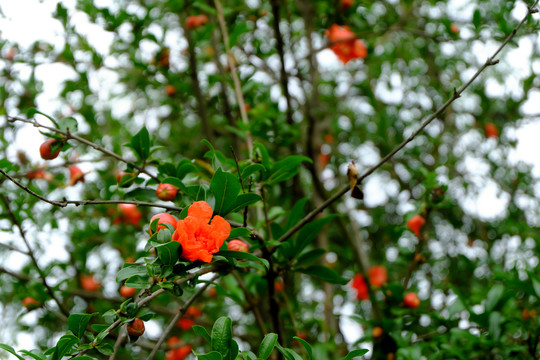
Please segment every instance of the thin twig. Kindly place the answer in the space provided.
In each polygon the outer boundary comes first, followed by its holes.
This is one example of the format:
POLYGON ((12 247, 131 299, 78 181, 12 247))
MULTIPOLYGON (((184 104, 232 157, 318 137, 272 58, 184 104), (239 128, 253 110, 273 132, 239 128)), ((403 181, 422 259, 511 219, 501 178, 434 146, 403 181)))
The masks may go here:
POLYGON ((27 249, 27 254, 30 258, 36 269, 41 279, 41 280, 49 295, 54 301, 57 305, 62 314, 66 316, 66 321, 70 314, 68 310, 66 310, 62 304, 55 295, 52 289, 49 285, 47 281, 45 273, 41 269, 38 264, 37 260, 34 255, 32 249, 20 222, 10 208, 9 201, 4 195, 0 195, 0 198, 4 204, 7 213, 13 223, 18 229, 24 242, 27 249))
MULTIPOLYGON (((222 34, 224 44, 226 51, 228 64, 233 80, 235 92, 242 120, 245 126, 249 126, 249 121, 247 115, 243 94, 241 88, 241 84, 238 76, 234 58, 229 46, 229 37, 223 13, 223 8, 220 0, 214 0, 216 10, 219 24, 222 34)), ((250 157, 252 156, 253 150, 253 140, 250 131, 246 130, 246 140, 250 157)))
MULTIPOLYGON (((179 285, 191 280, 196 277, 203 275, 207 273, 213 272, 217 269, 215 266, 211 266, 202 269, 196 272, 191 273, 184 278, 175 281, 176 284, 179 285)), ((143 306, 158 296, 162 294, 168 290, 162 288, 158 290, 135 302, 139 308, 143 306)), ((109 333, 121 324, 122 320, 123 319, 119 318, 108 327, 104 332, 109 333)), ((97 344, 95 340, 90 344, 95 347, 97 344)), ((84 350, 78 354, 79 356, 87 352, 84 350)))
POLYGON ((4 247, 12 251, 20 253, 24 255, 29 255, 28 252, 25 251, 14 247, 8 244, 2 243, 0 243, 0 246, 3 247, 4 247))
MULTIPOLYGON (((0 173, 2 174, 20 188, 35 197, 49 204, 60 207, 65 207, 68 205, 82 206, 87 205, 120 204, 133 204, 139 206, 162 208, 168 210, 181 212, 184 208, 169 205, 133 200, 69 200, 65 199, 61 201, 51 200, 36 193, 8 174, 0 168, 0 173)), ((233 221, 229 221, 230 225, 235 228, 242 227, 246 227, 258 237, 262 237, 256 233, 254 229, 243 224, 233 221)))
MULTIPOLYGON (((359 183, 369 176, 384 164, 409 143, 427 127, 430 123, 444 112, 454 101, 458 99, 461 95, 487 67, 495 65, 500 61, 494 59, 501 51, 512 39, 527 19, 529 15, 535 12, 534 8, 540 0, 536 0, 530 8, 527 14, 508 36, 505 40, 499 47, 476 72, 467 83, 461 86, 458 90, 454 89, 452 96, 435 112, 424 121, 417 130, 413 132, 410 136, 397 146, 375 165, 370 168, 357 179, 359 183)), ((287 240, 309 222, 318 214, 337 200, 349 190, 349 185, 346 185, 315 209, 309 213, 293 227, 280 237, 277 241, 282 242, 287 240)))
POLYGON ((209 285, 219 277, 219 274, 215 274, 209 281, 202 286, 187 300, 185 304, 180 307, 177 311, 175 315, 171 320, 167 327, 159 338, 150 354, 147 358, 147 360, 152 360, 167 337, 172 330, 175 325, 178 321, 186 312, 189 307, 206 289, 209 285))
POLYGON ((249 308, 253 313, 255 317, 256 323, 262 335, 266 335, 266 330, 264 325, 264 321, 261 314, 260 310, 257 304, 257 301, 249 291, 246 286, 243 280, 235 269, 234 271, 233 269, 232 274, 238 283, 238 284, 244 293, 244 295, 249 304, 249 308))
POLYGON ((115 342, 113 354, 112 353, 108 360, 114 360, 117 354, 123 343, 125 338, 126 332, 124 329, 121 329, 119 333, 119 335, 115 342))
POLYGON ((123 162, 136 169, 140 172, 145 174, 155 180, 160 181, 157 177, 144 168, 139 166, 134 163, 127 160, 117 154, 106 149, 90 141, 73 134, 69 131, 65 131, 38 123, 35 119, 31 120, 16 117, 8 116, 8 121, 13 122, 18 121, 26 123, 31 124, 36 127, 46 129, 53 132, 61 134, 66 137, 66 140, 72 139, 87 145, 109 156, 114 158, 119 161, 123 162))

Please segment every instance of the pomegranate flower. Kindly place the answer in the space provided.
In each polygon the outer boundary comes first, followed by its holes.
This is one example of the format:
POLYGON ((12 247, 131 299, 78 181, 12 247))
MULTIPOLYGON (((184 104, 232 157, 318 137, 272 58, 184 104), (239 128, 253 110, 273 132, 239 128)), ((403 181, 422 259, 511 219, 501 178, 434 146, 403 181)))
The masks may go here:
POLYGON ((355 38, 355 35, 348 26, 342 26, 335 24, 326 30, 325 34, 331 43, 334 44, 328 47, 334 52, 343 63, 346 63, 354 59, 359 58, 363 59, 367 57, 367 47, 363 41, 355 38))
POLYGON ((364 300, 369 299, 369 293, 368 288, 363 276, 360 274, 356 274, 353 279, 351 285, 352 289, 353 288, 357 291, 357 295, 356 296, 358 300, 364 300))
POLYGON ((217 215, 212 218, 213 211, 206 201, 196 201, 188 208, 188 215, 185 219, 177 221, 176 231, 172 234, 172 240, 180 242, 183 250, 182 257, 190 261, 200 260, 207 263, 211 262, 214 253, 218 252, 220 248, 229 235, 231 230, 230 225, 223 217, 217 215))

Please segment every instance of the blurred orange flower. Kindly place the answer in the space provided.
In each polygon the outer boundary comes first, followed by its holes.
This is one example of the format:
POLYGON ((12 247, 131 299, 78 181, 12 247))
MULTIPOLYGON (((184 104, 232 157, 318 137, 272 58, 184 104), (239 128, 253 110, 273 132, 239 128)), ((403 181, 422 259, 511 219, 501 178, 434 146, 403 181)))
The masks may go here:
POLYGON ((353 279, 351 284, 352 288, 356 290, 357 291, 357 295, 356 296, 358 300, 365 300, 369 298, 369 295, 368 288, 363 276, 360 274, 356 274, 353 279))
POLYGON ((344 64, 352 60, 358 58, 364 59, 367 55, 367 47, 363 41, 355 38, 355 35, 348 26, 342 26, 335 24, 328 28, 325 33, 332 45, 328 46, 338 57, 344 64))

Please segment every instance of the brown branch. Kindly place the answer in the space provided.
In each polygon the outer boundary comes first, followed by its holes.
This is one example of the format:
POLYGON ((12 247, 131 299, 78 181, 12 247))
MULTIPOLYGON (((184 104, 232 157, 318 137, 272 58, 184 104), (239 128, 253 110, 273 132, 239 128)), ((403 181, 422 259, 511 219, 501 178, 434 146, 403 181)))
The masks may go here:
POLYGON ((7 213, 9 217, 12 221, 14 225, 18 228, 20 234, 27 249, 27 254, 30 258, 40 277, 43 284, 47 291, 49 295, 54 301, 57 305, 62 314, 65 315, 66 319, 70 315, 68 309, 67 311, 59 300, 55 295, 52 289, 49 285, 47 281, 45 273, 41 269, 38 264, 37 260, 35 256, 28 240, 26 237, 26 234, 19 220, 12 211, 10 207, 9 200, 5 196, 0 194, 0 198, 4 204, 7 213))
MULTIPOLYGON (((68 205, 82 206, 87 205, 120 204, 133 204, 139 206, 153 207, 166 209, 168 210, 181 212, 183 208, 169 205, 133 200, 69 200, 65 199, 60 201, 51 200, 40 195, 31 190, 15 179, 0 168, 0 173, 2 174, 20 188, 35 197, 49 204, 60 207, 65 207, 68 205)), ((252 232, 255 236, 260 238, 262 236, 256 233, 254 229, 243 224, 233 221, 229 221, 230 225, 236 228, 241 227, 245 227, 252 232)))
POLYGON ((197 290, 186 302, 186 303, 179 308, 167 327, 159 338, 150 354, 147 358, 147 360, 152 360, 155 356, 161 346, 173 328, 180 318, 184 315, 191 304, 204 292, 211 282, 215 281, 219 276, 219 274, 215 274, 211 279, 197 290))
POLYGON ((281 71, 280 80, 284 95, 286 100, 287 106, 286 115, 288 124, 292 125, 293 123, 291 101, 291 97, 289 92, 288 83, 288 77, 285 66, 284 51, 284 44, 282 35, 279 27, 280 21, 280 4, 281 0, 270 0, 273 14, 273 24, 274 32, 276 39, 276 46, 280 60, 281 64, 281 71))
MULTIPOLYGON (((487 67, 495 65, 500 61, 494 59, 501 51, 512 39, 527 19, 529 15, 535 12, 534 8, 540 0, 536 0, 531 6, 527 14, 508 36, 505 40, 499 47, 476 72, 467 83, 461 86, 458 90, 454 89, 452 96, 435 112, 424 121, 417 130, 413 132, 410 136, 397 146, 375 165, 370 168, 358 178, 358 184, 366 178, 387 162, 398 152, 414 139, 418 135, 435 119, 443 113, 454 101, 458 99, 461 95, 487 67)), ((315 209, 309 213, 293 227, 280 237, 277 241, 282 242, 287 240, 309 222, 318 214, 344 195, 349 189, 349 185, 346 185, 315 209)))
POLYGON ((127 160, 117 154, 106 149, 90 141, 73 134, 69 131, 65 131, 52 127, 47 126, 39 123, 35 120, 24 119, 16 117, 8 116, 8 122, 15 122, 17 121, 27 123, 39 128, 43 128, 53 132, 61 134, 65 136, 66 140, 72 139, 82 143, 95 149, 119 161, 123 162, 136 169, 140 172, 145 174, 157 181, 160 181, 157 177, 144 168, 139 166, 134 163, 127 160))
MULTIPOLYGON (((245 107, 245 103, 241 88, 241 84, 238 76, 234 58, 229 46, 229 37, 223 13, 223 8, 220 0, 214 0, 216 10, 219 24, 222 35, 225 48, 226 49, 227 59, 234 85, 235 92, 241 116, 244 125, 249 126, 249 121, 245 107)), ((246 130, 246 139, 250 157, 252 156, 253 150, 253 140, 250 131, 246 130)))
MULTIPOLYGON (((204 274, 212 272, 216 270, 216 266, 211 266, 202 269, 196 272, 191 273, 184 278, 180 279, 175 282, 178 286, 182 284, 204 274)), ((139 308, 143 306, 158 296, 162 294, 168 290, 162 288, 140 299, 135 302, 139 308)), ((114 322, 104 331, 108 333, 110 332, 120 325, 122 321, 121 319, 118 319, 114 322)), ((79 356, 87 352, 84 350, 78 354, 79 356)), ((93 346, 97 345, 94 340, 91 344, 93 346)))
POLYGON ((188 45, 189 74, 192 81, 193 89, 194 94, 197 100, 197 106, 199 115, 201 122, 202 131, 205 137, 209 140, 211 139, 211 130, 206 110, 206 102, 201 91, 200 84, 198 77, 197 62, 196 57, 195 48, 191 34, 191 31, 184 26, 184 34, 186 38, 188 45))

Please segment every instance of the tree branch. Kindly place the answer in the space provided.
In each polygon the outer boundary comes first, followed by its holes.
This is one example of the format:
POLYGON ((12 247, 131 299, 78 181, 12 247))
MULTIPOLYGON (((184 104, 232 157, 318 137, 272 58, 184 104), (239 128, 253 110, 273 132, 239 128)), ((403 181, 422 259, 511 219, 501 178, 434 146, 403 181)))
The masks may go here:
POLYGON ((175 315, 171 320, 169 324, 160 337, 156 343, 153 349, 150 354, 147 358, 147 360, 152 360, 155 356, 161 346, 173 328, 180 318, 184 315, 191 304, 204 292, 211 282, 215 281, 219 276, 219 274, 215 274, 209 281, 202 286, 187 300, 185 304, 180 307, 175 315))
POLYGON ((11 209, 9 204, 9 200, 2 194, 0 194, 0 198, 4 204, 7 214, 19 231, 27 249, 27 254, 30 258, 40 277, 43 284, 47 291, 49 295, 54 301, 57 305, 62 314, 66 316, 66 320, 70 315, 68 309, 67 311, 59 300, 55 295, 52 289, 47 282, 46 276, 39 266, 32 249, 20 222, 11 209))
POLYGON ((149 172, 143 167, 138 166, 134 163, 127 160, 117 154, 106 149, 90 141, 73 134, 69 131, 65 131, 52 127, 47 126, 39 123, 35 120, 24 119, 16 117, 8 116, 8 122, 15 122, 17 121, 27 123, 39 128, 43 128, 53 132, 61 134, 66 137, 66 140, 72 139, 87 145, 109 156, 114 158, 119 161, 123 162, 136 169, 140 172, 145 174, 157 181, 160 181, 156 176, 149 172))
MULTIPOLYGON (((222 33, 223 40, 227 55, 227 59, 234 85, 235 93, 237 100, 242 120, 245 125, 250 126, 245 107, 245 103, 241 88, 241 84, 238 76, 234 58, 229 46, 229 37, 223 13, 223 8, 220 0, 214 0, 215 8, 216 8, 219 25, 222 33)), ((246 130, 246 139, 250 157, 252 156, 253 150, 253 140, 249 130, 246 130)))
POLYGON ((281 64, 281 71, 280 80, 284 95, 286 100, 287 106, 286 114, 287 118, 287 124, 292 125, 293 123, 291 101, 291 98, 288 87, 288 77, 285 66, 284 51, 284 44, 282 35, 280 29, 279 25, 280 21, 280 0, 271 0, 271 3, 273 15, 273 25, 275 36, 277 41, 276 46, 279 56, 281 64))

